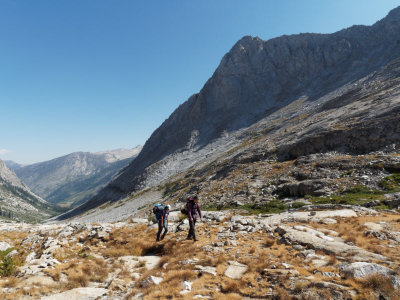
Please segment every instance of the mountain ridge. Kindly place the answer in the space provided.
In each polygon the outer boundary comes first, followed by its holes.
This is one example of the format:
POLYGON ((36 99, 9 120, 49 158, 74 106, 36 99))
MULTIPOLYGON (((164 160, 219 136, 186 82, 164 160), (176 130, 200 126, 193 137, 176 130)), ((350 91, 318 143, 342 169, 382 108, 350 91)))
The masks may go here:
POLYGON ((355 26, 330 34, 303 34, 279 37, 265 41, 255 37, 246 36, 239 40, 222 59, 218 67, 199 93, 193 95, 184 103, 179 106, 161 126, 157 128, 145 144, 139 156, 99 193, 76 211, 83 211, 109 201, 116 201, 146 186, 142 184, 153 173, 165 173, 164 180, 171 174, 161 164, 158 168, 154 166, 174 155, 179 155, 188 151, 196 152, 217 139, 252 125, 285 107, 293 103, 301 102, 304 107, 316 105, 317 100, 331 93, 341 93, 342 88, 363 79, 400 56, 400 47, 400 7, 389 12, 388 16, 371 26, 355 26))
POLYGON ((141 145, 131 149, 120 149, 93 153, 87 152, 76 152, 47 161, 21 167, 15 171, 19 178, 35 192, 51 203, 56 204, 68 204, 76 205, 83 202, 96 192, 100 187, 104 185, 134 158, 141 151, 141 145))

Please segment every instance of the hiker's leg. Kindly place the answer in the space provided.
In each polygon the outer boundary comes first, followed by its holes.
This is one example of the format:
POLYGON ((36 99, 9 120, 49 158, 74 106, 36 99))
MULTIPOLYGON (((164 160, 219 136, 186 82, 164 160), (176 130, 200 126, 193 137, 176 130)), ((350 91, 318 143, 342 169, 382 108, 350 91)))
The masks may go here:
POLYGON ((194 228, 193 221, 189 221, 189 231, 187 239, 191 239, 193 236, 193 232, 194 228))
POLYGON ((197 239, 196 240, 195 228, 196 220, 194 217, 193 221, 192 230, 192 235, 194 240, 196 241, 197 239))
POLYGON ((166 227, 164 227, 164 232, 161 237, 161 239, 162 241, 168 232, 168 228, 166 227))
POLYGON ((161 225, 161 220, 159 220, 158 222, 158 226, 157 239, 155 240, 159 241, 160 239, 160 235, 163 228, 162 223, 161 225))

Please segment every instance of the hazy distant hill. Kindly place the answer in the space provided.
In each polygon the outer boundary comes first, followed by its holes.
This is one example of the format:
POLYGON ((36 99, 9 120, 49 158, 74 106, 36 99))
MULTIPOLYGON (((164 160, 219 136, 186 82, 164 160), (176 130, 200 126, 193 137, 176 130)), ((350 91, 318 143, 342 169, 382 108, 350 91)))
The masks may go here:
POLYGON ((36 193, 49 202, 55 204, 76 205, 84 202, 94 195, 98 190, 106 184, 123 168, 129 164, 137 155, 141 149, 141 145, 131 149, 120 149, 95 153, 81 152, 74 153, 48 161, 20 167, 15 171, 19 178, 36 193))
POLYGON ((21 164, 20 164, 10 160, 5 160, 4 162, 7 167, 12 170, 15 170, 25 165, 21 164))

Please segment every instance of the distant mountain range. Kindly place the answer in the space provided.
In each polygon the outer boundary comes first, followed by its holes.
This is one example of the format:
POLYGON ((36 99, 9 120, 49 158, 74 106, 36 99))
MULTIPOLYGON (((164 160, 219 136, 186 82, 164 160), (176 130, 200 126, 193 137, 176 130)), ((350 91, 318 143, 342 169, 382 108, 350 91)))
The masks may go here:
POLYGON ((44 200, 30 191, 19 179, 11 169, 7 168, 4 162, 0 159, 0 219, 7 219, 33 222, 41 220, 55 214, 51 206, 44 200))
MULTIPOLYGON (((257 37, 246 36, 239 40, 223 58, 217 69, 198 94, 192 96, 175 110, 171 115, 150 137, 137 157, 90 200, 59 218, 67 218, 97 207, 106 202, 122 200, 135 192, 171 181, 172 176, 197 168, 201 165, 214 164, 223 157, 228 160, 232 153, 240 154, 242 163, 274 157, 280 159, 292 159, 307 154, 333 150, 354 153, 365 153, 400 143, 398 83, 400 59, 400 7, 391 11, 388 16, 371 26, 355 26, 330 34, 302 34, 280 37, 265 41, 257 37)), ((193 171, 186 174, 186 179, 194 175, 193 171)), ((236 164, 234 159, 226 164, 236 164)))
POLYGON ((132 149, 120 149, 109 151, 104 151, 95 153, 83 152, 77 152, 47 161, 24 166, 8 162, 9 166, 15 169, 17 176, 35 193, 50 203, 66 207, 75 206, 85 202, 94 195, 117 174, 120 170, 128 165, 138 154, 141 150, 142 146, 138 146, 132 149))

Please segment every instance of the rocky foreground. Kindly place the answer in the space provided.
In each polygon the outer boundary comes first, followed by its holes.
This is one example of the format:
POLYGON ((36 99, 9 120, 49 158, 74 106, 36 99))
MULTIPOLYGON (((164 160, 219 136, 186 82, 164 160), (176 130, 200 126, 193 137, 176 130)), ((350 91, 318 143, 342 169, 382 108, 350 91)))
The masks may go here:
POLYGON ((304 206, 299 210, 270 215, 243 215, 241 210, 205 212, 204 222, 198 226, 199 242, 186 241, 187 220, 177 212, 171 212, 169 227, 170 231, 163 242, 155 243, 155 225, 146 219, 132 219, 128 222, 87 224, 80 223, 39 225, 0 223, 0 253, 2 260, 0 286, 1 299, 194 299, 395 299, 400 296, 399 250, 400 236, 400 214, 394 211, 378 211, 359 206, 332 205, 304 206))

